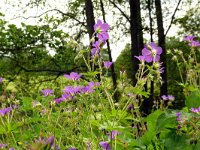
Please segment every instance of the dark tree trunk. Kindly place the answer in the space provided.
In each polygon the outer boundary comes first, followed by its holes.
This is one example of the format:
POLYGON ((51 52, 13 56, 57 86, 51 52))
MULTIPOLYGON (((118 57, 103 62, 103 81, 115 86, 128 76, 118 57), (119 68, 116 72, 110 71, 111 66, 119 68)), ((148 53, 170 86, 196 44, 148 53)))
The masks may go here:
MULTIPOLYGON (((116 90, 117 86, 116 76, 114 66, 114 62, 111 67, 112 76, 113 86, 114 90, 116 90)), ((101 9, 103 17, 104 22, 106 22, 105 14, 104 5, 103 1, 101 0, 100 1, 101 9)), ((112 62, 112 58, 110 46, 109 40, 107 40, 107 46, 109 58, 109 61, 112 62)), ((117 94, 114 94, 114 97, 117 102, 118 98, 117 94)))
POLYGON ((163 53, 161 55, 160 61, 163 62, 162 67, 164 67, 164 73, 161 74, 163 84, 162 82, 162 84, 160 90, 160 95, 167 95, 167 72, 166 55, 165 38, 163 25, 162 10, 161 5, 161 1, 159 0, 155 0, 156 15, 157 21, 158 37, 158 45, 162 47, 163 51, 163 53))
POLYGON ((86 18, 87 26, 87 30, 89 34, 89 38, 91 39, 94 32, 94 27, 95 21, 93 9, 93 5, 92 0, 85 0, 85 4, 86 18))
POLYGON ((131 26, 130 24, 131 34, 131 53, 132 69, 132 78, 133 86, 135 85, 137 81, 135 77, 137 71, 139 66, 139 60, 134 57, 134 56, 138 56, 143 47, 143 39, 142 26, 141 22, 140 5, 140 0, 129 0, 130 8, 130 18, 131 26))
MULTIPOLYGON (((142 111, 143 111, 145 116, 151 113, 153 104, 154 96, 154 81, 151 81, 150 86, 150 94, 149 98, 145 98, 142 105, 142 111)), ((150 41, 153 42, 153 26, 152 11, 152 6, 153 2, 154 1, 150 0, 145 1, 147 2, 147 6, 149 17, 149 29, 150 37, 150 41)), ((145 90, 148 91, 147 86, 147 82, 145 85, 145 90)))
MULTIPOLYGON (((92 0, 85 0, 85 4, 86 18, 87 26, 87 30, 89 34, 89 35, 90 40, 93 36, 94 30, 95 21, 94 14, 93 4, 92 0)), ((97 74, 97 78, 99 82, 101 81, 100 74, 97 74)), ((90 41, 90 45, 92 49, 92 44, 90 41)), ((94 69, 98 68, 96 67, 98 66, 94 66, 94 69)), ((91 58, 91 53, 90 55, 90 60, 91 58)), ((92 64, 89 65, 92 66, 92 64)), ((95 40, 97 40, 96 38, 95 40)))

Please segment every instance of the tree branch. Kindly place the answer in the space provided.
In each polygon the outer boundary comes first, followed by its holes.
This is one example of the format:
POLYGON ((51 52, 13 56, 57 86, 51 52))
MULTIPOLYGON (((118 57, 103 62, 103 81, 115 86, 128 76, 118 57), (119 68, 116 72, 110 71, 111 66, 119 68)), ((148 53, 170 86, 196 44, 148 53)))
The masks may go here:
POLYGON ((175 17, 176 11, 177 11, 180 4, 181 0, 179 0, 173 14, 171 20, 170 25, 168 27, 164 36, 166 37, 166 36, 172 25, 173 21, 175 17))
POLYGON ((71 13, 65 13, 62 11, 58 9, 54 8, 55 9, 51 9, 44 12, 39 15, 35 16, 23 17, 25 16, 19 16, 12 19, 13 20, 19 18, 27 19, 34 18, 38 18, 44 15, 49 12, 55 11, 63 15, 63 16, 67 16, 72 19, 76 21, 85 27, 86 27, 85 22, 83 22, 79 20, 71 13))
POLYGON ((130 24, 130 17, 121 10, 121 8, 119 8, 115 2, 111 0, 108 1, 112 4, 113 4, 113 6, 117 8, 121 13, 128 21, 130 24))

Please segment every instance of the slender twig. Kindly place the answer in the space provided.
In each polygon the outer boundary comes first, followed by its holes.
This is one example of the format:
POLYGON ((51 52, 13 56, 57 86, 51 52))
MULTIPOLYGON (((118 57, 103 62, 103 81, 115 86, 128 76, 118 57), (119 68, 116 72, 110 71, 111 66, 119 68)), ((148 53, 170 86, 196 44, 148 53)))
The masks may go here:
POLYGON ((175 15, 181 2, 181 0, 179 0, 173 14, 171 18, 171 21, 169 26, 168 27, 164 36, 166 37, 167 34, 171 27, 173 23, 173 21, 175 17, 175 15))
POLYGON ((58 9, 54 8, 55 9, 50 9, 44 12, 39 15, 35 16, 23 17, 25 16, 19 16, 12 19, 13 20, 19 18, 27 19, 34 18, 38 18, 48 13, 49 12, 55 11, 63 15, 63 16, 67 16, 76 21, 85 27, 86 27, 85 23, 77 19, 73 14, 68 12, 69 13, 66 13, 58 9))
POLYGON ((123 12, 119 6, 117 6, 117 5, 114 1, 110 0, 109 1, 112 5, 113 3, 113 6, 117 8, 121 13, 129 22, 130 24, 130 18, 126 13, 125 15, 124 10, 123 12))

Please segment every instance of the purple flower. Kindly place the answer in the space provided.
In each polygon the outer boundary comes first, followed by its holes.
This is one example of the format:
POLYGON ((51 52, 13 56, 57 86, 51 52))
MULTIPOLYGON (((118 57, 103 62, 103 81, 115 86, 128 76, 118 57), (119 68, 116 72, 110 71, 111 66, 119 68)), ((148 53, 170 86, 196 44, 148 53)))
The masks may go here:
POLYGON ((180 117, 181 113, 182 112, 177 112, 176 115, 178 117, 180 117))
POLYGON ((160 56, 162 52, 162 48, 158 46, 153 42, 151 42, 151 43, 144 48, 143 48, 142 52, 142 56, 146 57, 145 58, 145 61, 149 63, 153 61, 154 62, 156 62, 160 60, 160 56))
POLYGON ((68 150, 78 150, 75 148, 68 148, 68 150))
POLYGON ((181 125, 179 124, 178 123, 177 129, 180 130, 181 129, 181 125))
POLYGON ((168 96, 164 95, 163 95, 160 97, 164 100, 168 100, 168 96))
POLYGON ((110 146, 108 142, 104 141, 103 141, 99 143, 101 147, 105 150, 110 150, 110 146))
POLYGON ((100 82, 96 82, 95 84, 92 80, 92 82, 88 82, 88 86, 92 88, 97 87, 100 85, 100 82))
POLYGON ((164 100, 170 100, 172 101, 176 98, 172 95, 167 95, 169 96, 164 95, 160 97, 164 100))
POLYGON ((114 62, 106 61, 104 63, 104 67, 107 69, 109 69, 113 63, 114 62))
POLYGON ((0 109, 0 115, 3 116, 9 113, 12 109, 11 107, 8 107, 4 109, 0 109))
MULTIPOLYGON (((121 134, 122 133, 115 130, 111 132, 112 136, 111 134, 113 141, 117 135, 121 134)), ((108 139, 111 140, 110 133, 108 133, 108 139)))
POLYGON ((108 32, 107 34, 107 30, 111 27, 106 23, 102 23, 102 21, 101 20, 97 20, 97 22, 94 26, 94 29, 97 34, 98 39, 102 41, 106 41, 109 37, 108 32))
POLYGON ((82 75, 75 72, 71 72, 70 75, 65 74, 64 76, 69 79, 72 80, 79 80, 82 75))
POLYGON ((164 71, 164 67, 161 68, 160 69, 159 67, 158 72, 162 74, 164 71))
POLYGON ((132 110, 133 109, 133 105, 129 105, 128 108, 128 110, 132 110))
POLYGON ((10 148, 8 149, 10 150, 14 150, 14 148, 12 147, 10 148))
POLYGON ((54 90, 48 89, 45 89, 41 90, 41 91, 45 97, 53 94, 54 92, 54 90))
POLYGON ((54 136, 52 136, 50 137, 46 140, 46 143, 48 146, 49 144, 51 148, 54 143, 54 136))
POLYGON ((0 143, 0 148, 2 148, 2 149, 8 146, 7 145, 7 144, 0 143))
POLYGON ((99 41, 95 41, 92 45, 93 49, 92 47, 91 54, 92 58, 93 57, 97 54, 99 53, 100 49, 100 45, 99 41))
POLYGON ((168 99, 173 101, 175 98, 173 95, 168 95, 168 99))
POLYGON ((192 41, 194 41, 192 40, 196 37, 194 36, 187 36, 182 39, 185 41, 190 41, 188 42, 192 41))
POLYGON ((68 94, 72 96, 73 96, 78 93, 80 92, 81 88, 80 86, 76 87, 70 86, 66 86, 63 91, 63 92, 68 94))
POLYGON ((181 121, 181 117, 179 116, 181 116, 181 112, 177 112, 176 114, 177 118, 176 119, 178 122, 181 121))
POLYGON ((5 78, 0 77, 0 83, 2 83, 4 79, 5 78))
POLYGON ((68 99, 72 99, 71 95, 67 93, 63 93, 65 94, 62 94, 62 99, 67 100, 68 99))
POLYGON ((191 108, 190 110, 194 113, 200 113, 200 106, 197 108, 191 108))
POLYGON ((199 41, 191 41, 188 45, 192 47, 200 47, 200 45, 199 41))
POLYGON ((135 58, 136 58, 140 61, 145 61, 145 56, 139 55, 141 56, 135 56, 135 58))
POLYGON ((55 103, 58 104, 66 100, 62 97, 55 99, 55 103))
POLYGON ((81 92, 84 93, 93 93, 94 91, 93 87, 92 87, 88 85, 89 86, 86 86, 82 87, 81 92))

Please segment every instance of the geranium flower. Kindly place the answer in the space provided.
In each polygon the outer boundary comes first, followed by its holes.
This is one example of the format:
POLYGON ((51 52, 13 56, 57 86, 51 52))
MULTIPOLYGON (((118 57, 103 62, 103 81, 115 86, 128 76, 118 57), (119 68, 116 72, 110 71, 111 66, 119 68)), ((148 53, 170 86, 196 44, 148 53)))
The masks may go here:
POLYGON ((78 150, 75 148, 68 148, 68 150, 78 150))
POLYGON ((191 41, 188 45, 192 47, 200 47, 200 45, 199 41, 191 41))
POLYGON ((190 110, 194 113, 200 113, 200 106, 197 108, 191 108, 190 110))
POLYGON ((146 57, 145 58, 145 61, 149 63, 153 61, 154 62, 156 62, 160 60, 160 56, 162 52, 162 48, 157 46, 156 44, 152 42, 153 43, 150 43, 147 47, 150 49, 144 48, 142 51, 142 56, 146 57))
POLYGON ((112 136, 113 141, 117 135, 121 134, 122 133, 115 130, 111 132, 112 135, 110 137, 110 132, 106 135, 108 135, 108 138, 110 141, 112 136))
POLYGON ((168 95, 168 99, 173 101, 175 98, 173 95, 168 95))
POLYGON ((69 79, 72 80, 79 80, 82 75, 75 72, 71 72, 70 75, 65 74, 64 76, 69 79))
POLYGON ((110 146, 108 142, 104 141, 103 141, 99 143, 101 147, 105 150, 110 150, 110 146))
POLYGON ((93 49, 92 47, 91 54, 92 58, 93 57, 97 54, 99 53, 100 49, 100 45, 99 41, 95 41, 92 45, 93 49))
POLYGON ((164 100, 168 100, 168 97, 166 95, 162 95, 161 98, 164 100))
POLYGON ((56 99, 55 98, 55 103, 58 104, 66 100, 64 99, 66 98, 61 97, 56 99))
POLYGON ((0 115, 3 116, 4 116, 9 113, 12 109, 11 107, 8 107, 4 109, 0 109, 0 115))
POLYGON ((196 37, 194 36, 187 36, 182 39, 185 41, 190 41, 188 42, 192 41, 194 41, 192 40, 196 37))
POLYGON ((107 69, 109 69, 113 63, 114 62, 106 61, 104 63, 104 67, 107 69))
POLYGON ((164 95, 160 97, 164 100, 170 100, 172 101, 176 98, 172 95, 167 95, 169 96, 164 95))
POLYGON ((51 148, 54 143, 54 136, 52 136, 50 137, 46 140, 46 143, 48 146, 49 144, 51 148))
POLYGON ((48 96, 52 95, 54 92, 54 90, 48 89, 45 89, 41 90, 41 91, 45 97, 48 96))
POLYGON ((4 79, 5 78, 0 77, 0 83, 2 83, 4 79))
POLYGON ((7 144, 0 143, 0 148, 2 149, 8 146, 7 145, 7 144))
POLYGON ((136 58, 140 61, 145 61, 145 56, 139 55, 141 56, 135 56, 135 58, 136 58))
POLYGON ((63 92, 71 95, 72 96, 73 96, 77 93, 80 92, 81 88, 80 87, 66 86, 63 91, 63 92))
POLYGON ((102 41, 106 41, 109 37, 108 32, 107 34, 107 30, 111 27, 106 23, 102 23, 102 21, 101 20, 97 20, 97 22, 94 26, 94 29, 97 34, 98 39, 102 41))

